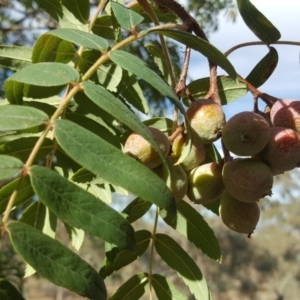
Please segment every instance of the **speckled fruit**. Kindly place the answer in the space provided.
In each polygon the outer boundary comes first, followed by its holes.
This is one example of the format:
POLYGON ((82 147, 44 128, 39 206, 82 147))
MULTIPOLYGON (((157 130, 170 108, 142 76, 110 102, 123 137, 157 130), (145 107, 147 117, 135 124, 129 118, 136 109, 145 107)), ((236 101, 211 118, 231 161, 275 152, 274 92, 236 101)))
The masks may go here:
POLYGON ((275 103, 272 107, 270 114, 271 120, 275 128, 276 127, 284 127, 292 129, 300 133, 300 100, 283 99, 275 102, 275 103))
POLYGON ((158 176, 164 180, 171 191, 174 197, 176 202, 177 202, 183 199, 187 192, 188 185, 188 181, 187 176, 181 165, 175 165, 176 161, 172 158, 167 156, 166 161, 170 172, 170 176, 166 176, 165 171, 164 173, 163 165, 161 165, 154 169, 153 170, 158 176))
POLYGON ((215 141, 222 136, 221 135, 222 129, 225 123, 225 116, 222 107, 213 101, 208 99, 201 99, 203 100, 198 100, 192 103, 188 109, 186 113, 188 119, 194 132, 200 139, 204 143, 210 143, 215 141))
POLYGON ((223 129, 222 134, 222 138, 225 145, 231 152, 237 155, 242 156, 248 156, 256 154, 262 150, 266 145, 269 139, 269 129, 270 127, 267 121, 261 116, 253 112, 246 112, 246 111, 237 114, 227 121, 223 129))
POLYGON ((252 158, 248 158, 244 159, 236 159, 232 161, 227 162, 223 167, 223 182, 226 190, 235 198, 240 201, 247 202, 255 202, 264 197, 272 194, 271 190, 273 185, 273 175, 269 167, 263 162, 259 160, 252 158))
POLYGON ((222 195, 220 203, 219 212, 221 218, 224 224, 230 229, 239 233, 249 234, 253 233, 259 220, 260 215, 260 211, 257 202, 249 203, 242 202, 237 200, 226 191, 224 191, 222 195))
POLYGON ((270 130, 270 137, 268 142, 265 148, 259 153, 259 157, 269 166, 274 176, 275 175, 280 174, 286 171, 288 171, 300 166, 300 135, 295 131, 291 129, 283 127, 271 127, 270 130))
MULTIPOLYGON (((127 139, 124 146, 123 151, 126 154, 133 157, 143 164, 151 169, 156 167, 162 163, 162 161, 158 153, 152 148, 151 144, 140 135, 134 132, 127 139)), ((170 148, 170 144, 167 136, 162 132, 158 129, 150 127, 149 129, 154 138, 165 157, 168 155, 170 148)))
MULTIPOLYGON (((199 141, 193 140, 191 150, 189 154, 184 160, 181 164, 181 165, 185 171, 189 171, 197 167, 202 164, 205 160, 206 156, 206 151, 204 145, 204 144, 199 141)), ((173 142, 172 149, 172 157, 173 157, 178 160, 180 157, 184 148, 185 144, 185 137, 181 134, 177 136, 173 142)))
POLYGON ((188 177, 188 188, 187 195, 192 202, 199 204, 203 204, 215 201, 216 199, 220 197, 224 188, 222 178, 222 168, 218 163, 212 162, 213 163, 208 163, 200 166, 196 168, 191 171, 188 177))

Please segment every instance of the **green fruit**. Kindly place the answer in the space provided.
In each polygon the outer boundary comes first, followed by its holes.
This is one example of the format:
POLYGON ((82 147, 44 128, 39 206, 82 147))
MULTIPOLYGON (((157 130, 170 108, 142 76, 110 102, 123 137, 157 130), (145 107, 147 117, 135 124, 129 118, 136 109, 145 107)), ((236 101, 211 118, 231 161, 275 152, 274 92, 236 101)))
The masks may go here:
POLYGON ((269 167, 263 162, 259 160, 252 158, 247 158, 245 159, 236 159, 232 161, 227 162, 223 167, 223 182, 226 190, 234 197, 239 201, 250 202, 255 202, 267 195, 271 196, 272 192, 271 191, 273 183, 273 175, 269 167))
POLYGON ((187 192, 188 185, 188 181, 187 176, 181 165, 175 165, 175 161, 172 157, 167 157, 166 160, 169 170, 169 177, 168 174, 164 171, 164 167, 165 166, 161 165, 154 169, 153 170, 158 176, 164 180, 171 191, 176 202, 177 202, 183 199, 187 192))
POLYGON ((191 171, 188 177, 188 184, 189 182, 188 188, 187 195, 191 201, 200 204, 204 204, 215 201, 216 199, 220 197, 224 188, 222 180, 222 168, 218 163, 212 162, 213 163, 208 163, 200 166, 196 168, 191 171))
MULTIPOLYGON (((160 165, 162 161, 158 153, 152 148, 151 144, 140 135, 134 132, 128 137, 123 148, 123 152, 128 155, 133 157, 140 162, 151 169, 152 169, 160 165)), ((169 154, 170 148, 170 144, 167 136, 162 132, 158 129, 149 127, 149 129, 154 139, 157 143, 160 149, 165 157, 169 154)))
POLYGON ((269 129, 270 127, 266 119, 259 115, 253 112, 241 112, 232 117, 225 125, 222 132, 222 138, 224 143, 228 150, 237 155, 244 156, 248 156, 256 154, 262 150, 266 145, 269 139, 269 129))
POLYGON ((258 156, 269 166, 274 176, 282 173, 293 169, 300 166, 300 135, 295 131, 291 129, 282 127, 271 127, 270 130, 270 137, 268 142, 265 148, 260 152, 258 156))
MULTIPOLYGON (((181 164, 181 165, 185 171, 189 171, 197 167, 202 164, 205 160, 206 156, 206 151, 204 145, 199 141, 197 141, 193 140, 191 150, 189 154, 184 160, 181 164)), ((173 142, 172 149, 172 157, 179 159, 181 155, 185 145, 185 137, 181 134, 177 136, 173 142)))
POLYGON ((191 104, 186 112, 186 115, 189 121, 195 135, 204 143, 210 143, 215 141, 221 137, 222 129, 225 123, 225 117, 222 106, 219 105, 212 100, 206 99, 200 99, 202 100, 197 100, 191 104))
POLYGON ((270 114, 271 120, 275 128, 276 127, 284 127, 292 129, 299 133, 300 133, 300 101, 298 100, 292 100, 282 99, 277 101, 276 101, 274 105, 272 106, 270 114))
POLYGON ((232 196, 225 190, 222 195, 219 210, 219 214, 224 224, 229 228, 234 231, 241 233, 250 234, 254 231, 259 220, 260 215, 260 211, 257 202, 247 203, 239 201, 232 196))

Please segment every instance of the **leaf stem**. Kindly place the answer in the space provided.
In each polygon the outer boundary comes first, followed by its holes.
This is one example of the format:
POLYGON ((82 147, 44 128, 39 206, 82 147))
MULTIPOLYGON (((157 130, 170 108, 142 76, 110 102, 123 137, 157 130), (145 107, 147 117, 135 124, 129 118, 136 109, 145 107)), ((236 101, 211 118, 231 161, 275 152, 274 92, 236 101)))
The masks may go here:
POLYGON ((159 208, 160 207, 157 207, 155 215, 155 219, 153 229, 152 236, 152 240, 150 258, 149 276, 149 283, 150 295, 150 299, 152 299, 152 279, 153 269, 154 255, 154 251, 156 236, 158 222, 159 208))

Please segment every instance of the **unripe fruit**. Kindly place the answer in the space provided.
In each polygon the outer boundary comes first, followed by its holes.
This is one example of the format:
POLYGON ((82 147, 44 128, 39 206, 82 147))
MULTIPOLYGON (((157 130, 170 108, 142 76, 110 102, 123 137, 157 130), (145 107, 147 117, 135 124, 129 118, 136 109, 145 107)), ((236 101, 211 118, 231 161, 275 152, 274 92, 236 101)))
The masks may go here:
POLYGON ((237 155, 244 156, 248 156, 256 154, 262 150, 266 145, 269 139, 269 129, 270 127, 267 121, 261 116, 253 112, 242 112, 235 115, 230 119, 228 120, 223 129, 222 134, 222 138, 224 143, 228 150, 237 155))
POLYGON ((218 163, 212 162, 213 163, 208 163, 200 166, 192 170, 188 177, 188 181, 189 183, 188 188, 187 195, 192 202, 199 204, 203 204, 215 201, 216 199, 220 197, 224 188, 222 178, 222 168, 218 163))
POLYGON ((188 185, 188 181, 187 176, 181 165, 174 165, 175 161, 175 160, 170 157, 167 157, 166 160, 170 172, 170 176, 166 178, 166 176, 163 169, 163 165, 161 165, 154 169, 153 170, 158 176, 164 180, 171 191, 176 202, 177 202, 183 199, 187 192, 188 185))
MULTIPOLYGON (((181 165, 185 171, 189 171, 197 167, 202 164, 205 160, 206 156, 206 151, 204 145, 199 141, 193 140, 191 150, 189 154, 184 160, 181 164, 181 165)), ((177 136, 173 142, 172 149, 172 157, 177 158, 178 160, 181 155, 185 145, 185 137, 181 134, 177 136)))
POLYGON ((206 99, 200 99, 202 100, 197 100, 190 105, 186 113, 188 119, 195 134, 200 138, 203 143, 210 143, 217 140, 221 136, 221 132, 225 122, 225 116, 222 107, 216 103, 212 100, 206 99))
POLYGON ((221 218, 224 224, 229 228, 234 231, 241 233, 250 234, 254 231, 259 220, 260 215, 260 211, 257 202, 247 203, 237 200, 232 196, 225 190, 222 195, 220 203, 219 212, 221 218))
MULTIPOLYGON (((151 144, 140 135, 134 132, 128 137, 123 148, 123 152, 128 155, 133 157, 143 164, 151 169, 155 168, 162 163, 162 161, 158 153, 152 148, 151 144)), ((158 129, 150 127, 149 129, 154 139, 157 143, 162 152, 165 157, 168 155, 170 148, 170 144, 167 136, 162 132, 158 129)))
POLYGON ((271 120, 275 128, 276 127, 284 127, 292 129, 300 133, 300 100, 291 100, 283 99, 275 102, 275 103, 272 107, 270 114, 271 120))
POLYGON ((274 176, 275 175, 291 170, 300 165, 300 135, 295 131, 291 129, 282 127, 271 127, 270 130, 270 137, 268 142, 265 148, 259 153, 259 157, 269 166, 274 176))
POLYGON ((270 169, 266 164, 259 160, 252 158, 248 158, 244 159, 236 159, 232 161, 227 162, 223 167, 223 182, 226 190, 235 198, 240 201, 247 202, 255 202, 264 197, 273 193, 271 191, 273 183, 273 175, 270 169))

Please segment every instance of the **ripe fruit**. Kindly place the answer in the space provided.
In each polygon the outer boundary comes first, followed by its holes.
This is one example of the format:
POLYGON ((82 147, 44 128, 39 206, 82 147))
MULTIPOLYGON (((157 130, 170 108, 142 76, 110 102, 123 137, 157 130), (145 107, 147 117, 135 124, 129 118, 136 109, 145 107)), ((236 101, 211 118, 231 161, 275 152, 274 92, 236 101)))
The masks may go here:
POLYGON ((270 137, 268 142, 265 148, 259 153, 259 157, 269 166, 274 176, 275 175, 291 170, 300 165, 300 135, 295 131, 291 129, 282 127, 271 127, 270 130, 270 137))
POLYGON ((252 158, 247 158, 245 159, 236 159, 232 161, 227 162, 223 167, 223 182, 226 190, 235 198, 240 201, 247 202, 255 202, 267 195, 271 195, 273 193, 271 191, 273 183, 273 175, 270 169, 266 164, 259 160, 252 158))
POLYGON ((260 211, 257 202, 247 203, 237 200, 232 196, 225 190, 222 195, 220 203, 219 212, 221 218, 223 222, 226 226, 234 231, 241 233, 250 234, 254 231, 259 220, 260 215, 260 211))
POLYGON ((269 138, 269 129, 270 127, 267 121, 261 116, 253 112, 246 112, 246 111, 237 114, 230 119, 228 121, 225 125, 222 132, 222 138, 225 145, 231 152, 237 155, 244 156, 248 156, 256 154, 262 150, 268 142, 269 138))
POLYGON ((174 165, 175 161, 173 158, 167 156, 166 161, 170 171, 170 175, 168 178, 164 172, 163 165, 161 165, 154 169, 153 170, 158 176, 164 180, 171 191, 176 201, 177 202, 183 199, 187 192, 188 185, 188 181, 187 176, 181 165, 174 165))
POLYGON ((200 166, 192 170, 188 177, 188 181, 189 183, 188 188, 187 195, 192 202, 199 204, 203 204, 207 203, 212 202, 221 196, 224 187, 222 179, 222 168, 218 163, 212 162, 200 166))
POLYGON ((190 105, 186 113, 188 119, 195 134, 200 138, 203 143, 210 143, 217 140, 221 136, 221 132, 225 122, 225 116, 222 107, 216 103, 212 100, 206 99, 200 99, 202 100, 197 100, 190 105))
MULTIPOLYGON (((152 148, 151 144, 140 135, 134 132, 128 137, 125 143, 123 150, 124 153, 133 157, 146 166, 152 169, 156 167, 162 163, 162 161, 158 153, 152 148)), ((168 155, 170 148, 170 144, 167 136, 162 132, 158 129, 151 127, 149 129, 154 138, 165 157, 168 155)))
POLYGON ((298 100, 291 100, 283 99, 275 102, 275 103, 272 107, 270 114, 271 120, 274 126, 277 127, 284 127, 292 129, 300 133, 300 101, 298 100))
MULTIPOLYGON (((197 167, 202 164, 205 160, 206 155, 206 151, 204 145, 199 141, 193 140, 191 150, 189 154, 181 164, 181 165, 185 171, 189 171, 197 167)), ((181 134, 177 136, 173 142, 172 149, 172 157, 176 158, 177 160, 181 156, 185 143, 185 135, 181 134)))

